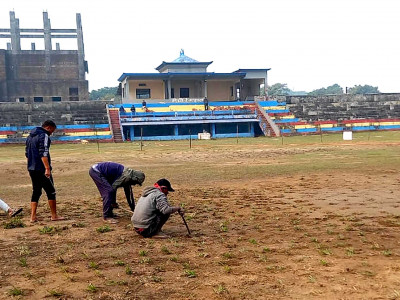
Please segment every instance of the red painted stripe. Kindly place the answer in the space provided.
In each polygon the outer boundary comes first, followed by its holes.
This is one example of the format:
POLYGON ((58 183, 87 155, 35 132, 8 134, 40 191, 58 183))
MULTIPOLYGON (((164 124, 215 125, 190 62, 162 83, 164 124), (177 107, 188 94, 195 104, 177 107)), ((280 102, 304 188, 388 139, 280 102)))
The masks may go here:
POLYGON ((18 132, 16 131, 0 131, 0 135, 10 135, 15 134, 18 132))

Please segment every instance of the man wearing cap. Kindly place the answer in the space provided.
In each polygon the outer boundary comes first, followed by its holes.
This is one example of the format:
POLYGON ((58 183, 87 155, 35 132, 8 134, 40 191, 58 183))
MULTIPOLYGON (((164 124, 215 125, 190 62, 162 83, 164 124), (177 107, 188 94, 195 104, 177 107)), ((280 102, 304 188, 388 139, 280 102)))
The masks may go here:
POLYGON ((117 208, 119 206, 116 202, 116 191, 119 187, 123 187, 127 201, 132 211, 136 210, 131 186, 137 184, 141 186, 145 179, 145 175, 143 172, 124 167, 122 164, 111 162, 102 162, 94 165, 89 169, 89 174, 95 183, 100 193, 103 200, 103 220, 112 223, 117 223, 116 216, 113 212, 113 208, 117 208))
POLYGON ((146 187, 143 192, 143 193, 138 202, 131 220, 133 224, 135 231, 142 236, 146 238, 152 237, 157 238, 167 238, 169 237, 160 230, 169 218, 172 213, 178 212, 182 214, 184 213, 183 207, 170 206, 168 202, 167 196, 169 192, 173 192, 174 190, 168 180, 163 178, 156 182, 153 187, 146 187))

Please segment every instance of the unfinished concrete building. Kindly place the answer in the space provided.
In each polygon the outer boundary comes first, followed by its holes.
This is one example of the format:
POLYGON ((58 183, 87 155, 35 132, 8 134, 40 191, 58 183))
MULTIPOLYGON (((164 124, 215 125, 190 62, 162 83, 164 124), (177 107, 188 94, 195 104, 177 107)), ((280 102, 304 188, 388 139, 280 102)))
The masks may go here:
POLYGON ((80 14, 76 13, 76 29, 52 29, 47 12, 43 12, 43 29, 24 29, 19 27, 19 20, 13 11, 10 14, 10 29, 0 29, 0 38, 11 39, 7 44, 7 49, 0 49, 0 102, 25 102, 25 103, 71 101, 83 101, 88 100, 88 82, 85 77, 88 70, 88 66, 85 60, 83 34, 80 14), (56 43, 54 51, 51 39, 72 39, 77 40, 77 50, 60 50, 60 44, 56 43), (31 50, 21 50, 21 42, 23 38, 30 39, 44 39, 44 50, 36 50, 36 44, 31 42, 31 50))

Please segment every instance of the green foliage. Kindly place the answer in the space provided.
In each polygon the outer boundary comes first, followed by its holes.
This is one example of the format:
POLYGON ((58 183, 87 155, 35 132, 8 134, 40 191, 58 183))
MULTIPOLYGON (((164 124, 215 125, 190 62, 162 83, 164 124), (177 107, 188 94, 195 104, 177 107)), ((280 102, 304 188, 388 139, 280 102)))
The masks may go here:
POLYGON ((376 93, 380 93, 378 89, 378 87, 374 87, 369 85, 355 85, 354 87, 348 88, 347 92, 350 94, 361 94, 376 93))
POLYGON ((14 287, 8 291, 8 294, 11 296, 16 296, 23 295, 23 291, 20 289, 16 287, 14 287))
POLYGON ((269 96, 286 95, 292 94, 291 93, 292 91, 288 88, 286 83, 277 83, 267 87, 267 91, 269 96))
POLYGON ((52 234, 56 232, 58 230, 53 226, 44 226, 43 228, 39 229, 40 234, 52 234))
POLYGON ((106 87, 96 90, 92 90, 89 94, 89 100, 110 100, 116 98, 117 96, 116 97, 118 87, 106 87))
POLYGON ((23 227, 27 226, 23 223, 23 222, 20 217, 15 217, 17 218, 13 218, 9 221, 4 223, 4 229, 9 229, 23 227))
POLYGON ((103 225, 105 226, 101 226, 97 228, 96 229, 97 232, 102 233, 108 232, 114 230, 107 225, 103 225))
POLYGON ((307 94, 310 95, 326 95, 339 94, 343 94, 343 89, 340 85, 336 84, 333 84, 333 85, 326 87, 328 88, 323 88, 317 89, 307 94))

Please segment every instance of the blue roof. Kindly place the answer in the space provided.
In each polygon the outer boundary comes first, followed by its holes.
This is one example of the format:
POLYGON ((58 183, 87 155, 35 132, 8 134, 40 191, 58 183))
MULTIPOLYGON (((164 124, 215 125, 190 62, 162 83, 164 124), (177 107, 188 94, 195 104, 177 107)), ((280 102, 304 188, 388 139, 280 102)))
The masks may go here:
POLYGON ((126 78, 128 77, 136 79, 158 79, 163 80, 161 79, 180 78, 184 78, 184 77, 188 78, 192 77, 193 78, 216 79, 242 78, 245 78, 246 73, 235 72, 233 73, 219 73, 209 72, 187 73, 178 73, 170 72, 168 73, 124 73, 119 77, 118 81, 122 82, 126 78))
POLYGON ((178 58, 171 62, 167 62, 163 61, 156 69, 156 70, 160 70, 161 69, 165 66, 168 65, 173 66, 185 64, 186 65, 204 65, 206 68, 210 63, 211 65, 212 61, 208 62, 200 62, 185 55, 183 49, 181 49, 180 54, 180 55, 178 58))

